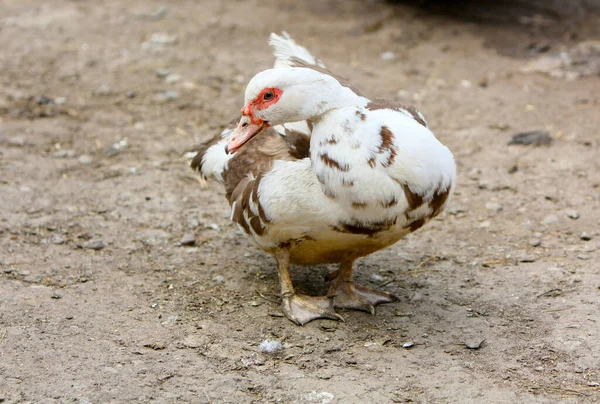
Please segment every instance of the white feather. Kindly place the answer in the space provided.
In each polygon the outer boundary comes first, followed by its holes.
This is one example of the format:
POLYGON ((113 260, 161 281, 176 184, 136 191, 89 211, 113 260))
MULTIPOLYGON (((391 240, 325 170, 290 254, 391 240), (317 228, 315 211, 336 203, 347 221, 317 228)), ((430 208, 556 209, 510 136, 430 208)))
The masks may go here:
POLYGON ((275 66, 276 68, 283 67, 291 67, 292 65, 290 58, 294 57, 298 58, 310 64, 316 65, 322 67, 326 67, 323 63, 315 58, 307 49, 299 45, 291 38, 287 32, 283 31, 281 35, 270 33, 269 44, 274 48, 273 53, 276 58, 275 66))

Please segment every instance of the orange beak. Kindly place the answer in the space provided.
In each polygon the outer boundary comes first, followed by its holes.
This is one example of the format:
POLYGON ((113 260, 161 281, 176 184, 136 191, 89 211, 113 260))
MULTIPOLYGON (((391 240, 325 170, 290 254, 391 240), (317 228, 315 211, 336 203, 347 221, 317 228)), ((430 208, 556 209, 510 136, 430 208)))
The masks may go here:
POLYGON ((225 148, 226 153, 231 154, 235 153, 241 147, 264 129, 270 125, 266 122, 258 119, 251 120, 251 118, 244 115, 238 124, 225 148))

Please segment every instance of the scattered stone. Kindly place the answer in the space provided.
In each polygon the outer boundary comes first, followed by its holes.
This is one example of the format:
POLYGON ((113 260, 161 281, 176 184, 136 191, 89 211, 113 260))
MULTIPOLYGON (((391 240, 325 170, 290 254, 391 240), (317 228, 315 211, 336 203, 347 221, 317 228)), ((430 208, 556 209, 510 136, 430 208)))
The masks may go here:
POLYGON ((104 155, 107 157, 112 157, 117 155, 122 151, 128 148, 128 142, 127 138, 125 138, 109 146, 104 149, 104 155))
POLYGON ((127 98, 131 99, 136 97, 137 96, 137 92, 133 90, 127 90, 125 94, 126 98, 127 98))
POLYGON ((578 256, 577 254, 577 258, 583 260, 589 260, 593 257, 592 256, 583 254, 579 254, 578 256))
POLYGON ((526 263, 531 263, 536 261, 536 259, 534 256, 530 255, 525 255, 519 258, 519 262, 526 263))
POLYGON ((82 164, 87 165, 92 163, 93 162, 92 158, 88 155, 84 155, 86 154, 82 155, 78 158, 79 163, 82 164))
POLYGON ((168 84, 172 84, 177 82, 181 80, 181 75, 177 74, 168 74, 165 78, 165 82, 168 84))
POLYGON ((168 7, 164 6, 161 6, 156 12, 152 13, 145 13, 139 12, 135 14, 138 18, 150 20, 155 21, 162 19, 166 15, 168 11, 168 7))
POLYGON ((167 45, 173 44, 177 43, 178 39, 178 35, 170 35, 166 33, 153 33, 151 36, 150 41, 156 44, 167 45))
POLYGON ((215 282, 219 283, 223 283, 225 281, 225 277, 221 275, 216 275, 211 279, 215 282))
POLYGON ((54 153, 54 157, 57 158, 67 158, 74 157, 75 153, 75 151, 73 150, 59 150, 54 153))
POLYGON ((549 215, 544 218, 541 223, 544 225, 548 225, 556 223, 559 220, 557 216, 553 214, 551 215, 549 215))
POLYGON ((74 318, 74 316, 70 315, 69 315, 64 318, 68 320, 73 320, 74 318))
POLYGON ((529 240, 529 244, 534 247, 537 247, 541 245, 541 240, 536 238, 529 240))
POLYGON ((167 77, 170 73, 171 72, 167 69, 159 69, 155 71, 157 78, 163 78, 163 79, 167 77))
POLYGON ((476 339, 474 340, 468 340, 465 342, 465 346, 469 349, 474 350, 480 349, 482 346, 485 340, 486 339, 480 339, 482 340, 476 339))
POLYGON ((486 209, 496 212, 499 212, 503 210, 503 205, 499 203, 495 202, 487 202, 485 205, 486 209))
POLYGON ((580 238, 581 240, 588 241, 592 239, 592 236, 585 232, 583 232, 582 234, 581 232, 580 238))
POLYGON ((194 246, 196 245, 196 241, 195 234, 191 232, 187 233, 185 233, 181 239, 180 242, 182 246, 194 246))
POLYGON ((84 244, 84 248, 99 251, 97 250, 101 250, 105 248, 105 244, 103 240, 97 239, 95 240, 91 240, 84 244))
POLYGON ((108 96, 113 94, 112 89, 106 84, 101 85, 101 86, 94 90, 94 95, 101 96, 108 96))
POLYGON ((149 348, 155 350, 162 350, 166 348, 166 344, 163 342, 148 342, 143 345, 145 348, 149 348))
POLYGON ((283 345, 280 341, 276 340, 271 340, 267 339, 262 341, 259 345, 259 349, 264 353, 274 353, 284 349, 283 345))
POLYGON ((323 404, 330 404, 333 400, 335 397, 334 395, 328 392, 323 391, 321 392, 312 391, 304 396, 304 400, 308 401, 307 402, 323 404))
POLYGON ((62 296, 56 293, 54 293, 51 297, 52 299, 56 299, 57 300, 62 298, 62 296))
POLYGON ((579 212, 578 212, 574 210, 567 210, 566 213, 566 215, 570 218, 574 220, 577 220, 580 216, 579 212))
POLYGON ((9 139, 8 140, 8 145, 14 147, 21 147, 25 146, 26 142, 24 137, 22 136, 16 136, 9 139))
POLYGON ((596 382, 589 382, 587 385, 590 387, 600 387, 600 383, 596 382))
POLYGON ((472 87, 472 83, 468 80, 464 79, 460 81, 460 86, 463 88, 470 88, 472 87))
POLYGON ((175 91, 166 91, 158 94, 155 98, 156 101, 163 102, 174 100, 178 98, 179 98, 179 93, 175 91))
POLYGON ((38 96, 34 99, 37 105, 48 105, 52 103, 53 103, 53 99, 44 95, 40 95, 42 96, 38 96))
POLYGON ((371 276, 370 277, 372 282, 374 282, 378 283, 382 281, 383 281, 383 277, 377 274, 371 274, 371 276))
POLYGON ((51 242, 56 245, 60 245, 65 243, 66 242, 65 238, 58 234, 53 234, 51 238, 51 242))
POLYGON ((395 59, 396 58, 396 54, 394 52, 388 51, 389 52, 384 52, 380 54, 380 59, 384 61, 390 61, 395 59))
POLYGON ((53 101, 58 105, 64 105, 66 102, 66 97, 58 97, 53 101))
POLYGON ((415 346, 414 342, 407 342, 402 344, 402 348, 407 349, 409 349, 415 346))
POLYGON ((482 172, 479 168, 474 168, 468 171, 468 177, 473 180, 478 180, 482 172))
POLYGON ((482 180, 478 182, 478 188, 483 190, 484 189, 488 189, 489 185, 488 181, 482 180))
POLYGON ((182 345, 186 348, 196 349, 201 347, 203 345, 201 340, 196 336, 192 335, 188 335, 190 336, 185 337, 183 341, 182 340, 182 345))
POLYGON ((451 215, 457 215, 461 213, 465 213, 467 210, 466 208, 459 206, 454 206, 448 209, 448 213, 451 215))
POLYGON ((519 168, 517 164, 513 165, 508 169, 508 173, 511 174, 513 174, 517 172, 519 168))
POLYGON ((151 308, 154 309, 155 309, 159 306, 158 305, 157 303, 153 303, 152 305, 151 303, 151 308))
POLYGON ((548 131, 540 130, 536 131, 524 132, 514 135, 508 144, 511 145, 517 144, 518 145, 547 146, 552 143, 552 139, 548 131))

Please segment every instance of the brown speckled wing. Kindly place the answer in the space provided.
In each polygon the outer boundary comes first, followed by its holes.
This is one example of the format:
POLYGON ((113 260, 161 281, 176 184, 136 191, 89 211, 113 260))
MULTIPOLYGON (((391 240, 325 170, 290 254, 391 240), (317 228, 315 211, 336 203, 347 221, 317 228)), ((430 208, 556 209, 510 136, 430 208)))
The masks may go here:
POLYGON ((269 220, 258 198, 259 194, 258 190, 262 178, 272 167, 276 160, 292 161, 308 157, 310 140, 308 136, 299 132, 286 130, 286 136, 282 136, 272 128, 268 128, 251 140, 239 150, 229 162, 227 170, 223 174, 227 198, 232 206, 232 219, 243 227, 248 234, 251 228, 257 235, 262 235, 269 220), (254 213, 251 208, 251 202, 256 208, 254 213))

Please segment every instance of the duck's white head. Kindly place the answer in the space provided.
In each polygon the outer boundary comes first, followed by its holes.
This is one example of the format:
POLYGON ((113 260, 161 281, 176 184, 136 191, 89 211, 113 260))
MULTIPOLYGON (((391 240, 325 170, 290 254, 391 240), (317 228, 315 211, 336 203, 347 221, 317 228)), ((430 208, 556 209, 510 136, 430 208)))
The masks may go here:
POLYGON ((226 148, 229 153, 233 153, 248 141, 267 127, 292 122, 317 119, 323 114, 332 109, 350 105, 363 105, 365 98, 359 96, 348 88, 343 86, 333 76, 308 68, 289 67, 291 68, 278 68, 266 70, 254 76, 247 86, 245 94, 245 105, 242 109, 242 117, 226 148))

